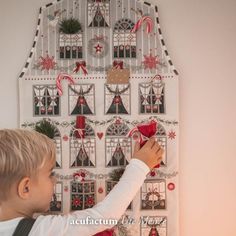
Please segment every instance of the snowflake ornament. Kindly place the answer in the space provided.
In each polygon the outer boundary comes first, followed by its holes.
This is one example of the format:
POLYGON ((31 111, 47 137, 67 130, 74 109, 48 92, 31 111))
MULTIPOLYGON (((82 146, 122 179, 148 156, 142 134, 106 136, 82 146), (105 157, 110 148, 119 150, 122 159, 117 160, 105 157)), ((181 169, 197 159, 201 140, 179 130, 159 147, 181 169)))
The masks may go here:
POLYGON ((168 134, 168 138, 172 140, 173 139, 175 139, 176 135, 176 133, 174 131, 170 131, 168 134))
POLYGON ((90 195, 86 201, 85 205, 89 207, 91 207, 95 204, 93 196, 92 198, 90 195))
POLYGON ((150 55, 144 55, 144 59, 143 63, 145 67, 145 69, 156 69, 158 64, 160 64, 159 60, 158 60, 157 56, 152 56, 152 53, 148 54, 150 55))
POLYGON ((38 62, 40 68, 41 66, 41 70, 45 70, 49 71, 50 69, 54 69, 56 64, 57 64, 54 60, 54 56, 50 57, 48 54, 46 57, 42 57, 41 55, 40 60, 42 60, 38 62))
POLYGON ((82 203, 79 197, 75 197, 72 202, 72 205, 76 207, 81 206, 82 203))

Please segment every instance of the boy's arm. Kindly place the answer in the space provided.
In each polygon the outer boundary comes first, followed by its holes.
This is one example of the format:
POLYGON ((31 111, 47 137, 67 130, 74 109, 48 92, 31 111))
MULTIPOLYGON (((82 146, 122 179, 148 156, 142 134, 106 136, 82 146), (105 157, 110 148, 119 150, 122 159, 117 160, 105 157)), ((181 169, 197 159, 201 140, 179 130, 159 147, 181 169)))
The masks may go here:
POLYGON ((104 224, 96 223, 100 221, 112 219, 118 220, 124 213, 128 205, 132 201, 145 179, 148 172, 156 165, 160 163, 163 151, 152 137, 140 150, 138 145, 135 146, 134 155, 136 159, 131 160, 119 182, 115 186, 102 202, 99 203, 92 208, 71 213, 64 216, 39 216, 29 236, 38 235, 46 236, 50 235, 65 236, 69 235, 72 236, 91 236, 115 225, 104 224), (81 224, 81 220, 87 222, 87 224, 81 224), (92 219, 97 221, 92 223, 92 219), (78 222, 78 224, 73 224, 73 222, 78 222))
POLYGON ((32 229, 29 236, 38 235, 48 236, 49 235, 54 235, 87 236, 91 236, 106 229, 114 226, 115 225, 103 224, 96 224, 95 221, 92 225, 92 219, 99 221, 114 219, 118 221, 125 211, 127 207, 133 199, 144 181, 147 174, 150 171, 148 166, 143 162, 137 159, 132 159, 126 169, 123 175, 118 183, 114 187, 104 200, 99 203, 92 208, 71 213, 64 216, 39 216, 32 229), (72 224, 75 222, 80 222, 80 220, 88 221, 88 224, 72 224))
POLYGON ((119 219, 125 211, 130 203, 133 199, 143 183, 147 175, 150 170, 148 166, 140 160, 136 159, 132 159, 129 164, 126 168, 126 170, 120 180, 102 202, 99 203, 93 208, 97 211, 103 216, 110 218, 119 219))
MULTIPOLYGON (((136 159, 132 159, 126 169, 120 180, 105 198, 105 199, 96 205, 91 209, 84 210, 82 211, 78 211, 73 213, 73 218, 82 219, 86 220, 86 216, 99 220, 109 220, 109 219, 118 221, 124 213, 128 206, 135 196, 143 183, 147 175, 150 170, 148 166, 140 160, 136 159)), ((68 229, 68 232, 72 233, 76 231, 77 233, 81 230, 81 235, 92 235, 98 232, 114 226, 115 225, 107 225, 106 223, 98 225, 93 224, 82 227, 82 229, 80 225, 76 226, 73 226, 68 229)))

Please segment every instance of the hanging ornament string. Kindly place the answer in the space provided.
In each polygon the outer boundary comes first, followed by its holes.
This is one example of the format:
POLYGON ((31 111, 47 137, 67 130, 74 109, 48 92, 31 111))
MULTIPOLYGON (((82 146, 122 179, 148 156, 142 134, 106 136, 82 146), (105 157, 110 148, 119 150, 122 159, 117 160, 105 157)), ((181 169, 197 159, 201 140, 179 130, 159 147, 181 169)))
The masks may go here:
POLYGON ((113 94, 119 95, 122 94, 128 90, 130 86, 130 84, 126 85, 128 86, 124 88, 125 89, 120 90, 117 88, 116 90, 112 90, 107 83, 106 85, 105 85, 109 92, 113 94))
POLYGON ((57 89, 59 96, 62 96, 63 95, 62 84, 61 86, 61 81, 65 79, 69 81, 69 84, 75 84, 74 80, 72 76, 65 73, 59 73, 59 74, 56 79, 56 83, 57 89))
POLYGON ((79 61, 81 62, 76 62, 76 66, 73 71, 73 73, 78 73, 80 70, 81 68, 83 73, 85 75, 89 74, 88 73, 86 67, 86 62, 84 61, 79 61))
MULTIPOLYGON (((86 117, 86 122, 88 122, 90 124, 97 126, 103 126, 107 124, 109 124, 116 121, 118 119, 122 122, 123 122, 129 125, 135 126, 140 123, 147 122, 151 120, 154 120, 163 124, 168 125, 173 125, 175 126, 179 124, 179 122, 175 120, 168 120, 154 116, 150 116, 149 118, 140 120, 133 120, 133 121, 117 116, 113 116, 112 118, 105 120, 93 120, 86 117)), ((46 120, 57 126, 61 126, 62 128, 66 128, 71 127, 75 125, 75 123, 74 121, 68 122, 69 121, 64 121, 60 122, 55 120, 51 120, 50 118, 43 118, 46 120)), ((22 128, 31 127, 32 129, 36 125, 40 123, 40 121, 36 121, 38 122, 25 122, 22 124, 21 125, 22 128)))
POLYGON ((146 31, 148 34, 152 32, 153 28, 153 21, 151 17, 147 15, 143 15, 142 11, 140 10, 136 11, 132 8, 130 9, 136 12, 136 14, 142 15, 141 16, 141 17, 134 26, 132 30, 131 29, 131 33, 134 33, 138 31, 141 27, 143 23, 146 23, 146 31))

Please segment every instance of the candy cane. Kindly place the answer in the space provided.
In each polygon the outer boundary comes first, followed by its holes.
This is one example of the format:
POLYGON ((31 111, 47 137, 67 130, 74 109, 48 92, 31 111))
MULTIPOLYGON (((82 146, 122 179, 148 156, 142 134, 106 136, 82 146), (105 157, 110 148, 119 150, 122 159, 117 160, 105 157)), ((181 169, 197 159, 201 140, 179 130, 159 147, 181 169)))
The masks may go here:
POLYGON ((63 93, 62 88, 61 82, 64 78, 65 79, 69 81, 69 84, 75 84, 75 83, 72 76, 69 75, 65 73, 61 73, 57 76, 56 83, 57 89, 59 96, 62 96, 63 93))
POLYGON ((135 33, 141 26, 145 21, 146 23, 146 31, 147 33, 151 33, 151 32, 153 28, 153 21, 151 17, 147 16, 142 16, 137 22, 131 31, 133 33, 135 33))

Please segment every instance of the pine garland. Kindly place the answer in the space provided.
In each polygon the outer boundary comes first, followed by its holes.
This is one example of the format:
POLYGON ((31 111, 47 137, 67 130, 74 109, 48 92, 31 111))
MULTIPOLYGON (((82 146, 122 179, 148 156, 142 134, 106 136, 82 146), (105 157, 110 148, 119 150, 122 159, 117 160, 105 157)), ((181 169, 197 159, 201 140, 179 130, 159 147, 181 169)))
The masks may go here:
POLYGON ((117 95, 123 94, 125 92, 130 88, 130 84, 129 84, 124 88, 122 90, 116 89, 118 90, 112 90, 109 86, 108 84, 105 84, 106 87, 110 93, 117 95))
POLYGON ((43 134, 52 139, 55 137, 56 131, 57 128, 50 122, 44 119, 37 124, 36 125, 34 129, 38 132, 43 134))
MULTIPOLYGON (((140 123, 147 122, 151 120, 156 120, 156 121, 166 125, 173 125, 175 126, 179 124, 179 122, 175 120, 170 120, 162 119, 156 116, 151 116, 148 118, 139 120, 135 120, 131 121, 132 120, 125 119, 119 116, 113 116, 112 118, 105 120, 100 121, 96 120, 88 119, 90 118, 86 117, 86 122, 96 126, 103 126, 110 123, 115 122, 117 119, 120 120, 120 121, 130 125, 135 126, 140 123)), ((45 120, 49 121, 52 124, 56 126, 60 126, 64 128, 71 127, 75 125, 75 121, 69 121, 71 122, 65 121, 60 122, 58 121, 50 120, 49 118, 45 118, 45 120)), ((25 122, 21 125, 23 128, 30 127, 34 127, 40 123, 41 122, 25 122)))

